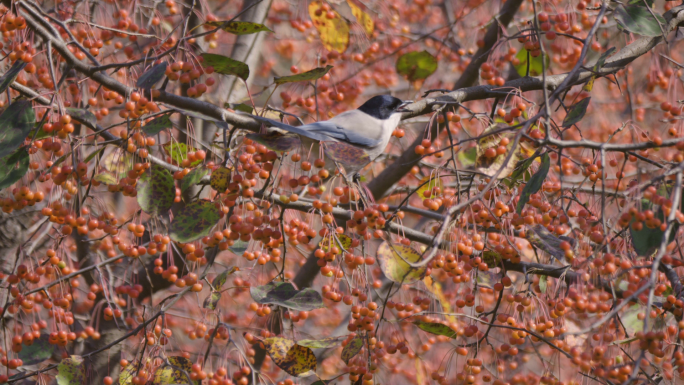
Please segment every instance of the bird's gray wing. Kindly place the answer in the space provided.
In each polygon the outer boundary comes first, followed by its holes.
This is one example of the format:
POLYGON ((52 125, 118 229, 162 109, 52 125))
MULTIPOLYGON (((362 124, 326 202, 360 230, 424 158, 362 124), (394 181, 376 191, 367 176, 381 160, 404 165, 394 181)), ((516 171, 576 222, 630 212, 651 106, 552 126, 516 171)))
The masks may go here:
POLYGON ((274 120, 254 115, 248 114, 253 118, 259 121, 278 128, 318 141, 328 141, 332 139, 354 145, 366 147, 372 147, 378 145, 380 140, 368 138, 358 133, 343 128, 333 122, 327 121, 318 122, 296 127, 274 120))

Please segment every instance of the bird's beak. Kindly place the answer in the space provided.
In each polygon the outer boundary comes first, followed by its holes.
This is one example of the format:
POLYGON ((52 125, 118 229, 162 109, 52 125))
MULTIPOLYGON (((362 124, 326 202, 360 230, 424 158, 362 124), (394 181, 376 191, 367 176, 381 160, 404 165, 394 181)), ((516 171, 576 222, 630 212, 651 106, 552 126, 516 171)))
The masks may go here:
POLYGON ((400 112, 410 112, 410 110, 406 108, 409 105, 413 103, 413 101, 411 100, 408 100, 404 101, 397 107, 395 111, 400 112))

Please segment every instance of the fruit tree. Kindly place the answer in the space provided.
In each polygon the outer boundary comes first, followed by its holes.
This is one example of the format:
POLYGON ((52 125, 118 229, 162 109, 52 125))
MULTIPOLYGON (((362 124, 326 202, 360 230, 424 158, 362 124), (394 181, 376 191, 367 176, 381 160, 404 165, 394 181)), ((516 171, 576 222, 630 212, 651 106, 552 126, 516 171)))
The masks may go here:
POLYGON ((77 385, 254 384, 684 384, 683 186, 684 168, 684 5, 662 0, 595 1, 581 0, 221 0, 4 0, 0 6, 0 207, 0 383, 77 385), (267 128, 254 115, 295 125, 326 120, 382 93, 412 101, 384 153, 355 176, 325 160, 361 161, 325 147, 320 152, 304 147, 298 136, 267 128))

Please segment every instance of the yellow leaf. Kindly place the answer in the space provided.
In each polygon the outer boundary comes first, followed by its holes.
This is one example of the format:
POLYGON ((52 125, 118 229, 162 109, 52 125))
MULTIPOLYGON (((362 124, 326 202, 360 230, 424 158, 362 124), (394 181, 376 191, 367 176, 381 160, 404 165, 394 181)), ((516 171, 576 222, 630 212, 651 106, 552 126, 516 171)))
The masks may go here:
POLYGON ((220 167, 212 172, 210 180, 210 184, 213 189, 220 193, 222 193, 226 191, 231 180, 231 170, 225 167, 220 167))
POLYGON ((438 177, 425 176, 420 182, 421 187, 418 189, 417 194, 423 201, 427 199, 431 199, 437 197, 438 195, 435 190, 435 188, 442 189, 443 185, 441 179, 438 177), (429 194, 426 197, 426 192, 429 194))
MULTIPOLYGON (((515 132, 508 131, 487 136, 479 140, 477 151, 476 166, 477 170, 489 176, 494 176, 501 168, 502 170, 498 174, 498 179, 503 179, 511 174, 519 160, 524 158, 520 145, 513 150, 514 154, 506 164, 504 164, 509 152, 512 150, 515 134, 515 132), (498 149, 501 139, 508 138, 509 142, 506 147, 506 153, 492 157, 485 156, 487 149, 498 149)), ((492 125, 485 130, 483 134, 506 127, 502 125, 492 125)))
POLYGON ((421 254, 410 247, 400 244, 391 244, 387 242, 383 242, 377 250, 377 259, 384 274, 392 281, 403 284, 410 284, 423 278, 426 271, 426 265, 415 268, 410 266, 407 262, 414 263, 421 261, 421 254))
MULTIPOLYGON (((160 366, 155 372, 153 381, 153 385, 190 384, 189 374, 192 372, 192 361, 181 356, 172 356, 168 358, 168 362, 172 365, 160 366)), ((190 383, 195 385, 199 385, 201 381, 195 380, 190 383)))
MULTIPOLYGON (((448 314, 451 313, 451 310, 449 302, 445 296, 443 292, 441 284, 432 280, 431 276, 426 276, 424 280, 423 280, 425 284, 427 289, 439 300, 444 312, 448 314)), ((450 322, 455 322, 456 318, 452 315, 445 315, 446 319, 450 322)))
POLYGON ((341 249, 341 251, 349 250, 352 244, 352 240, 349 236, 342 234, 334 234, 333 236, 329 235, 325 237, 320 241, 319 246, 323 251, 328 252, 332 240, 332 246, 336 246, 341 249))
POLYGON ((349 45, 350 39, 350 29, 348 23, 335 10, 330 10, 335 16, 331 19, 326 18, 327 12, 321 10, 322 3, 319 1, 314 1, 309 6, 309 14, 316 29, 325 48, 330 51, 336 51, 340 53, 345 52, 349 45))
POLYGON ((363 26, 364 30, 368 36, 372 35, 374 31, 374 22, 370 15, 365 12, 357 5, 353 1, 348 1, 348 3, 354 16, 359 24, 363 26))
POLYGON ((305 377, 315 374, 317 363, 316 358, 313 352, 310 348, 304 347, 297 344, 293 341, 288 339, 277 337, 273 337, 262 340, 267 352, 277 366, 289 374, 298 377, 305 377))

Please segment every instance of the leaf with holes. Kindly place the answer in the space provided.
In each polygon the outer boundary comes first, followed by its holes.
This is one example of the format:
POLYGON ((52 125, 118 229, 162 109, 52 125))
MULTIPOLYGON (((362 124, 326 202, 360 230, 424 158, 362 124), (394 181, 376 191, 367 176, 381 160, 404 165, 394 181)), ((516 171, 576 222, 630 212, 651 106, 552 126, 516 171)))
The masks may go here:
POLYGON ((317 366, 317 360, 311 349, 299 345, 291 340, 279 337, 270 337, 262 340, 267 352, 276 365, 284 371, 293 376, 302 377, 306 377, 314 374, 317 366))
POLYGON ((247 64, 222 55, 206 53, 204 53, 200 56, 204 57, 203 66, 212 66, 217 73, 236 76, 246 81, 250 74, 250 70, 247 64))
POLYGON ((375 25, 373 19, 369 14, 365 12, 357 5, 352 1, 347 2, 351 9, 352 13, 356 20, 363 28, 366 33, 369 37, 373 34, 375 25))
POLYGON ((415 321, 414 324, 420 329, 427 332, 432 334, 446 336, 450 338, 457 338, 457 333, 447 325, 441 323, 435 322, 429 322, 415 321))
POLYGON ((173 177, 169 171, 153 163, 150 172, 146 172, 140 177, 136 186, 137 194, 137 200, 142 210, 146 213, 152 216, 158 216, 165 213, 170 209, 173 204, 175 197, 175 186, 173 177))
MULTIPOLYGON (((524 47, 516 54, 516 58, 519 62, 518 65, 513 66, 521 77, 525 77, 528 73, 528 52, 524 47)), ((529 66, 529 76, 537 76, 541 75, 544 68, 541 55, 535 57, 530 54, 529 57, 530 61, 529 66)), ((545 68, 548 70, 550 64, 550 60, 549 55, 545 55, 546 59, 546 63, 545 68)))
POLYGON ((252 22, 242 21, 211 21, 203 23, 206 25, 220 28, 224 31, 232 34, 239 35, 243 35, 252 34, 260 32, 274 32, 270 29, 262 24, 252 22))
POLYGON ((516 213, 521 214, 522 210, 529 200, 530 196, 538 192, 541 188, 548 174, 550 166, 550 159, 548 153, 543 154, 541 164, 535 175, 534 173, 523 189, 519 200, 516 207, 516 213))
POLYGON ((362 350, 364 343, 363 337, 357 334, 354 338, 351 339, 343 349, 341 354, 341 358, 346 364, 362 350))
POLYGON ((344 335, 343 336, 333 337, 329 337, 321 339, 314 340, 310 339, 306 339, 298 341, 297 342, 299 345, 313 349, 330 348, 335 347, 341 344, 348 336, 344 335))
POLYGON ((406 262, 413 263, 421 262, 421 254, 410 247, 402 244, 391 244, 385 241, 380 246, 377 251, 377 259, 383 272, 387 278, 395 282, 403 284, 409 284, 422 279, 426 272, 426 265, 416 268, 411 266, 406 262))
POLYGON ((212 172, 210 182, 211 187, 219 193, 224 193, 227 189, 231 181, 231 170, 225 167, 220 167, 212 172))
POLYGON ((191 170, 181 181, 181 190, 182 192, 193 186, 198 184, 209 172, 206 168, 201 167, 191 170))
POLYGON ((152 136, 156 135, 162 131, 173 127, 173 123, 170 119, 170 114, 165 114, 160 116, 159 116, 148 122, 142 127, 142 131, 148 136, 152 136))
MULTIPOLYGON (((516 164, 524 157, 522 147, 520 145, 513 149, 514 139, 515 134, 511 132, 500 132, 485 136, 479 140, 477 148, 476 169, 481 172, 491 177, 498 174, 499 179, 505 178, 511 174, 515 168, 516 164), (506 147, 507 152, 502 154, 498 154, 493 157, 486 157, 487 150, 491 148, 495 149, 499 147, 502 138, 508 138, 509 142, 506 147), (504 164, 510 151, 515 151, 506 164, 504 164)), ((482 135, 492 131, 503 129, 508 129, 508 125, 492 125, 485 130, 482 135)))
POLYGON ((20 100, 13 103, 0 114, 0 158, 12 153, 21 146, 29 133, 33 129, 35 122, 35 113, 30 101, 26 100, 20 100))
POLYGON ((278 85, 289 83, 307 81, 312 81, 320 78, 327 74, 334 66, 329 65, 324 68, 320 67, 300 74, 278 77, 274 77, 274 82, 278 85))
POLYGON ((212 281, 212 286, 214 290, 219 291, 225 283, 226 282, 228 277, 237 271, 239 271, 238 267, 232 266, 234 267, 229 268, 225 270, 214 278, 212 281))
POLYGON ((70 107, 66 108, 66 112, 74 119, 91 128, 96 128, 97 124, 97 120, 95 115, 89 110, 78 108, 74 108, 70 107))
POLYGON ((413 52, 407 53, 398 58, 396 64, 396 72, 405 76, 409 81, 413 81, 427 78, 429 76, 435 72, 438 66, 438 61, 433 55, 426 51, 417 51, 413 52))
POLYGON ((441 194, 438 190, 443 190, 443 185, 441 179, 438 177, 433 177, 425 176, 420 182, 421 187, 417 190, 417 195, 424 201, 427 199, 432 199, 436 197, 441 194))
POLYGON ((321 9, 322 5, 322 1, 314 1, 309 4, 308 10, 310 17, 317 31, 324 47, 329 51, 335 51, 339 53, 344 53, 348 48, 350 41, 350 30, 348 22, 338 13, 333 10, 328 11, 334 16, 331 20, 327 16, 327 12, 321 9))
POLYGON ((12 65, 2 77, 0 77, 0 93, 5 92, 9 86, 13 83, 16 78, 28 63, 21 60, 16 60, 12 65))
POLYGON ((323 251, 328 252, 330 247, 331 241, 333 246, 336 246, 343 252, 350 249, 352 245, 352 239, 348 236, 344 234, 331 234, 326 236, 319 242, 319 246, 323 251))
POLYGON ((278 152, 288 152, 302 145, 299 135, 290 133, 285 134, 275 131, 267 133, 251 133, 246 135, 246 137, 254 141, 263 145, 270 150, 278 152))
POLYGON ((644 36, 653 37, 663 36, 661 26, 666 26, 667 22, 661 15, 653 10, 653 15, 645 6, 635 5, 625 6, 620 4, 615 8, 614 17, 620 29, 625 31, 644 36))
MULTIPOLYGON (((162 146, 166 154, 170 156, 173 161, 177 164, 180 165, 184 159, 187 159, 189 152, 195 152, 196 150, 193 146, 188 146, 184 143, 174 141, 170 141, 162 146)), ((203 162, 199 159, 190 163, 190 167, 193 167, 203 162)))
POLYGON ((22 349, 18 354, 18 358, 22 359, 23 365, 33 365, 38 364, 50 358, 59 346, 49 343, 49 334, 41 334, 38 339, 34 339, 32 345, 24 345, 22 349))
POLYGON ((137 374, 138 370, 140 366, 140 362, 136 360, 137 361, 130 362, 125 368, 121 370, 119 377, 119 385, 131 385, 133 379, 137 374))
POLYGON ((81 356, 71 355, 70 357, 62 359, 58 366, 58 373, 56 377, 57 383, 59 385, 84 385, 88 383, 86 380, 86 370, 84 360, 81 356))
POLYGON ((29 154, 26 147, 21 147, 13 153, 6 156, 0 159, 0 190, 8 187, 18 181, 27 173, 29 166, 29 154))
POLYGON ((325 307, 321 296, 319 292, 310 288, 305 288, 301 290, 297 290, 290 282, 271 282, 265 285, 250 288, 250 294, 253 300, 258 303, 264 305, 271 304, 299 311, 310 311, 316 309, 325 307))
POLYGON ((581 100, 572 105, 566 116, 563 121, 562 127, 566 128, 571 126, 581 121, 585 114, 591 99, 591 96, 581 100))
POLYGON ((153 66, 141 75, 138 79, 136 83, 136 87, 143 89, 150 89, 165 76, 165 72, 168 65, 167 61, 153 66))
POLYGON ((202 307, 210 310, 215 310, 220 299, 221 299, 222 293, 216 291, 212 291, 208 297, 205 300, 202 307))
POLYGON ((364 149, 342 142, 324 142, 324 151, 327 157, 334 161, 353 169, 359 169, 371 162, 370 158, 364 149))
POLYGON ((161 366, 154 372, 153 385, 184 385, 189 384, 200 385, 201 381, 197 380, 192 381, 189 377, 192 371, 192 361, 181 356, 172 356, 167 358, 171 365, 161 366))
POLYGON ((170 236, 173 241, 184 243, 191 242, 199 239, 209 234, 212 228, 217 224, 221 217, 222 212, 215 204, 207 200, 199 200, 186 205, 177 211, 170 226, 170 236))

